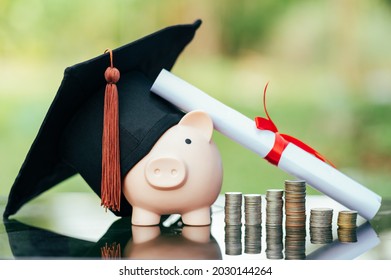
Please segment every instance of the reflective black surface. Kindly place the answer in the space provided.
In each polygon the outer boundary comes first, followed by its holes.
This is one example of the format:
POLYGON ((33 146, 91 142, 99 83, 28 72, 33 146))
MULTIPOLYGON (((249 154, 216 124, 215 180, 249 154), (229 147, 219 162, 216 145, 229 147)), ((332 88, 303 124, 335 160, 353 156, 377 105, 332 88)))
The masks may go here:
MULTIPOLYGON (((368 222, 361 218, 358 219, 358 227, 351 242, 339 242, 336 223, 337 212, 346 208, 324 196, 307 196, 307 212, 314 207, 329 207, 334 209, 333 233, 333 241, 326 244, 311 244, 308 227, 305 232, 297 233, 306 236, 300 243, 286 243, 286 228, 267 229, 265 225, 256 228, 243 225, 228 231, 224 223, 224 197, 220 196, 212 208, 212 222, 211 226, 197 227, 184 226, 179 222, 167 227, 163 226, 143 227, 132 226, 129 218, 118 218, 100 208, 98 199, 87 193, 53 193, 31 202, 16 215, 0 224, 0 259, 116 259, 120 258, 139 259, 275 259, 283 260, 291 258, 312 260, 321 259, 391 259, 391 201, 384 200, 381 209, 374 219, 368 222)), ((4 209, 5 199, 0 200, 0 211, 4 209)))
POLYGON ((59 234, 39 228, 26 225, 15 220, 10 220, 4 221, 12 253, 15 258, 23 259, 30 258, 51 259, 55 258, 66 259, 70 258, 85 259, 93 259, 97 258, 106 259, 118 259, 122 258, 139 259, 220 259, 222 258, 219 246, 215 240, 210 234, 210 226, 200 227, 176 227, 168 228, 156 226, 152 227, 143 227, 129 226, 129 219, 125 218, 121 218, 113 223, 107 231, 97 242, 93 242, 70 237, 59 234))

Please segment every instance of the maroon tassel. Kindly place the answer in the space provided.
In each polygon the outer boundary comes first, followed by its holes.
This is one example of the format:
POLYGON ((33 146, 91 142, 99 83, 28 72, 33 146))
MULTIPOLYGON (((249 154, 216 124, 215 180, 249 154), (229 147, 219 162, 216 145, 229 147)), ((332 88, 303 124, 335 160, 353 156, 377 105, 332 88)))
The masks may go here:
POLYGON ((102 170, 101 193, 101 205, 114 211, 120 211, 121 186, 120 163, 119 132, 119 120, 118 97, 118 92, 116 84, 120 77, 120 73, 118 69, 113 66, 112 50, 105 50, 110 52, 110 67, 107 68, 104 75, 107 82, 105 91, 104 108, 104 117, 102 143, 102 170))
POLYGON ((115 259, 121 259, 121 246, 115 242, 110 245, 109 247, 107 243, 106 243, 104 247, 101 247, 101 255, 102 259, 108 260, 115 259))

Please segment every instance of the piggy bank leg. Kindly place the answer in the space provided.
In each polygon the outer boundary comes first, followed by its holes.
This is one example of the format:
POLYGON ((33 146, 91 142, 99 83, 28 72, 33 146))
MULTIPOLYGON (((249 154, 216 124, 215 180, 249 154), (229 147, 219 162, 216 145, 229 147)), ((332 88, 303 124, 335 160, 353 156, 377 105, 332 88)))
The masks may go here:
POLYGON ((143 226, 138 226, 132 225, 132 240, 134 244, 141 244, 152 240, 160 236, 161 232, 159 226, 147 226, 149 227, 143 226))
POLYGON ((206 208, 202 208, 198 209, 185 213, 182 214, 182 220, 185 225, 198 226, 208 225, 211 223, 210 212, 210 207, 204 207, 206 208))
POLYGON ((187 226, 183 227, 182 232, 182 236, 191 241, 199 243, 206 243, 210 242, 211 226, 207 225, 209 226, 187 226))
POLYGON ((133 207, 132 220, 132 225, 145 226, 158 225, 160 222, 160 215, 150 211, 137 207, 133 207))

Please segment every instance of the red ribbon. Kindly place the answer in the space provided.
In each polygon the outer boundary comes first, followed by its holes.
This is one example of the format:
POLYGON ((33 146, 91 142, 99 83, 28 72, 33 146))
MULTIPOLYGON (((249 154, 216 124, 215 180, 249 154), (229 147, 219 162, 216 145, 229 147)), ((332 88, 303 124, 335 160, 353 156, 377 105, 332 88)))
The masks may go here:
POLYGON ((272 165, 278 165, 282 154, 284 150, 289 143, 292 143, 313 155, 324 162, 329 164, 334 167, 335 167, 331 162, 314 149, 298 139, 286 134, 280 134, 276 126, 269 116, 266 106, 266 94, 268 83, 267 83, 264 89, 263 98, 264 111, 265 111, 267 118, 257 117, 255 119, 256 127, 261 130, 267 130, 271 131, 275 133, 275 142, 270 152, 266 155, 265 159, 269 161, 272 165))

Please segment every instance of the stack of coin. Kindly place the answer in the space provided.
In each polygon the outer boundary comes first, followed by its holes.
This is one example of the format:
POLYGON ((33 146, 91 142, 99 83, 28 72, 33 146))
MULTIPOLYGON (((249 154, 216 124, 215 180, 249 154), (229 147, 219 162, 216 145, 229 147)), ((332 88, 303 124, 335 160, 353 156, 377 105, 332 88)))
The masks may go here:
POLYGON ((240 192, 226 192, 225 195, 225 224, 228 225, 241 225, 242 221, 242 193, 240 192))
POLYGON ((283 245, 282 238, 283 234, 282 230, 282 226, 270 226, 266 225, 266 245, 267 247, 265 251, 266 253, 266 257, 269 259, 282 259, 283 257, 283 245))
POLYGON ((246 194, 244 195, 244 199, 245 224, 247 225, 261 225, 262 223, 262 198, 260 194, 246 194))
POLYGON ((357 212, 358 211, 344 210, 342 211, 340 211, 338 216, 337 225, 342 228, 356 228, 357 212))
POLYGON ((344 211, 340 211, 338 217, 337 223, 338 227, 337 231, 338 235, 338 238, 340 242, 345 243, 357 242, 356 228, 357 228, 356 224, 357 216, 357 211, 352 211, 346 210, 344 211))
POLYGON ((266 226, 282 226, 283 220, 283 190, 281 189, 269 189, 266 193, 266 226))
POLYGON ((302 180, 285 180, 285 203, 286 225, 288 227, 305 227, 306 223, 306 210, 305 206, 306 196, 306 182, 302 180))
POLYGON ((332 234, 332 225, 333 209, 329 208, 312 208, 310 215, 310 233, 311 243, 316 244, 324 244, 332 242, 333 239, 332 234))
POLYGON ((226 225, 225 228, 225 251, 226 255, 241 255, 242 253, 242 226, 240 225, 226 225))
POLYGON ((262 248, 261 239, 262 233, 262 229, 261 225, 245 225, 245 247, 244 252, 248 254, 257 254, 261 253, 262 248))
POLYGON ((281 189, 269 189, 266 193, 266 245, 267 247, 265 252, 268 259, 282 259, 283 257, 282 227, 283 225, 283 195, 284 191, 281 189))
POLYGON ((305 259, 306 257, 305 251, 306 233, 306 209, 305 205, 306 197, 306 182, 302 180, 285 180, 285 216, 286 214, 285 229, 286 233, 285 240, 285 259, 305 259))

